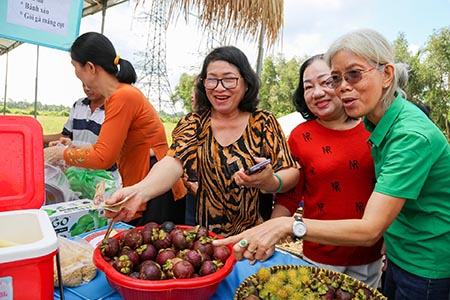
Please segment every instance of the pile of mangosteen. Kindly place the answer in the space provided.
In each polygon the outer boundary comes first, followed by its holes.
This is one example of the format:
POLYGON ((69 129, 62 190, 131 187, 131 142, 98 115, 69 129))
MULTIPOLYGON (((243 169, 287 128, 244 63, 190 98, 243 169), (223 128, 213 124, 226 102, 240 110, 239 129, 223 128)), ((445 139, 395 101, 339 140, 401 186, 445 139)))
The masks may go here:
POLYGON ((176 227, 173 222, 165 222, 160 225, 151 221, 141 228, 133 228, 121 233, 120 238, 112 237, 102 243, 100 247, 103 258, 107 261, 119 272, 137 279, 152 280, 191 278, 212 274, 221 268, 230 255, 230 250, 225 246, 212 246, 212 239, 208 234, 206 227, 197 226, 185 231, 176 227))

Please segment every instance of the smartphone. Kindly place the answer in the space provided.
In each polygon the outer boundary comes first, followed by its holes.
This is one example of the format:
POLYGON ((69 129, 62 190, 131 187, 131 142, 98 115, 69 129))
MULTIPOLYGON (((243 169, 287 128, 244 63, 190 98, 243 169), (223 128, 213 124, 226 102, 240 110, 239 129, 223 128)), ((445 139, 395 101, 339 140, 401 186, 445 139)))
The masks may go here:
POLYGON ((271 163, 271 161, 270 159, 266 159, 254 165, 245 171, 245 172, 247 175, 251 175, 259 172, 263 170, 267 165, 271 163))

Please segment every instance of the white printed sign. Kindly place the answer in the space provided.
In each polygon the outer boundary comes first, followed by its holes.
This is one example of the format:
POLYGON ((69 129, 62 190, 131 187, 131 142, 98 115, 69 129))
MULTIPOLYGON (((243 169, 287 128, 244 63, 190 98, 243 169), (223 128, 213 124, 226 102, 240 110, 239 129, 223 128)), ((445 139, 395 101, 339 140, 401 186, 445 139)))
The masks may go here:
POLYGON ((8 0, 7 11, 7 22, 14 24, 55 34, 63 35, 67 35, 67 26, 71 4, 71 0, 8 0))
POLYGON ((12 277, 8 276, 9 277, 0 277, 0 300, 13 300, 13 284, 12 277))

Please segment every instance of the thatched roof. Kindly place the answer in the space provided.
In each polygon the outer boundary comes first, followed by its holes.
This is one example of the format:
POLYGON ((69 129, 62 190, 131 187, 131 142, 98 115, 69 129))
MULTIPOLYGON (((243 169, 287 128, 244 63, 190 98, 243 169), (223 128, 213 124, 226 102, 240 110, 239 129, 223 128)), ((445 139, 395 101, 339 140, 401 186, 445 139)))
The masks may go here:
POLYGON ((264 26, 264 33, 268 44, 272 45, 276 42, 280 35, 283 23, 283 12, 284 0, 162 0, 170 2, 169 3, 172 18, 184 13, 184 16, 187 20, 190 13, 194 14, 199 16, 201 27, 206 28, 211 26, 220 29, 224 32, 229 32, 235 35, 236 37, 241 36, 257 40, 261 27, 264 26))

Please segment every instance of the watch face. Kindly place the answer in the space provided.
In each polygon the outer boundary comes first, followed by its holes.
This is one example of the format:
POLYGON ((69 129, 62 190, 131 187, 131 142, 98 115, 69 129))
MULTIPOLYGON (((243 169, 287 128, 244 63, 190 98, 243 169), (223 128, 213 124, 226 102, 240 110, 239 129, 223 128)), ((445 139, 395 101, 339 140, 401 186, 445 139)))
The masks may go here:
POLYGON ((306 226, 303 222, 299 221, 295 221, 293 225, 293 232, 295 236, 300 238, 304 236, 306 233, 306 226))

